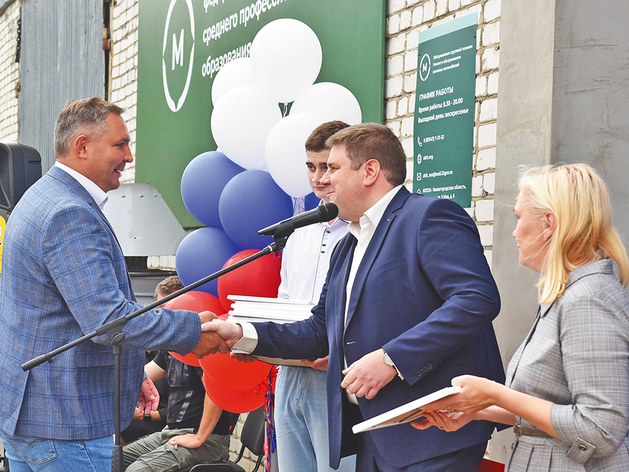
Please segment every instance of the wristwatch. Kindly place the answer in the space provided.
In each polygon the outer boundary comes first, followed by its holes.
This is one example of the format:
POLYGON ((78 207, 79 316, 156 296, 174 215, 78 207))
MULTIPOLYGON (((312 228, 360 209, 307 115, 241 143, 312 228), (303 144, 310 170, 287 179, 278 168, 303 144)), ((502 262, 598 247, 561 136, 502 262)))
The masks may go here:
POLYGON ((143 419, 143 421, 150 422, 152 421, 152 418, 150 414, 144 414, 143 419))
POLYGON ((387 352, 383 350, 383 359, 385 364, 392 367, 396 370, 397 374, 400 379, 404 380, 404 378, 400 371, 398 369, 395 364, 390 357, 387 352))

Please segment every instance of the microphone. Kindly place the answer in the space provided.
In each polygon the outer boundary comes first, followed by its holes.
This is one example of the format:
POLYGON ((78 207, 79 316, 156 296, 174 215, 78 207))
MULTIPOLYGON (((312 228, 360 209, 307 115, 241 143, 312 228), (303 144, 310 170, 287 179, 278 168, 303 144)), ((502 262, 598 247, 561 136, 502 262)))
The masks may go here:
POLYGON ((325 203, 312 210, 300 214, 258 231, 258 235, 275 235, 280 228, 282 231, 289 230, 289 234, 296 229, 305 226, 320 222, 326 222, 332 220, 338 216, 338 207, 333 203, 325 203))

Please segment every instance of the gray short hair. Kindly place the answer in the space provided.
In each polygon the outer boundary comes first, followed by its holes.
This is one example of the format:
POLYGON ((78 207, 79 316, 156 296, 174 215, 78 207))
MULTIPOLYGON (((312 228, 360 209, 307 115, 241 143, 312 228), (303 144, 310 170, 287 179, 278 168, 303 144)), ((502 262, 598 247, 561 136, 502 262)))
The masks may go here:
POLYGON ((107 128, 106 118, 111 112, 120 115, 126 110, 116 105, 96 97, 95 97, 68 102, 60 113, 56 121, 54 131, 54 142, 55 156, 58 158, 67 156, 69 152, 72 142, 80 132, 87 134, 94 139, 99 139, 102 134, 107 128))

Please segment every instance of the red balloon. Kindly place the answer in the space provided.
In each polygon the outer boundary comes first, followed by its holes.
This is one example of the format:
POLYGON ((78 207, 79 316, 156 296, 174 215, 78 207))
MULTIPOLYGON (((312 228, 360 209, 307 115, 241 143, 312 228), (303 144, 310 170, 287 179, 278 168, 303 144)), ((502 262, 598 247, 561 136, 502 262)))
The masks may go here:
POLYGON ((208 355, 201 359, 200 364, 204 372, 215 382, 226 387, 240 390, 254 387, 264 380, 268 374, 272 366, 261 361, 247 362, 241 362, 231 357, 229 352, 225 354, 217 353, 208 355))
POLYGON ((266 396, 269 386, 266 380, 251 388, 242 390, 234 389, 223 386, 212 380, 205 372, 202 379, 207 393, 211 400, 218 406, 224 410, 234 413, 246 413, 257 409, 265 404, 266 396))
MULTIPOLYGON (((229 311, 231 307, 232 301, 227 299, 227 295, 241 295, 263 297, 277 297, 280 281, 280 274, 281 260, 278 254, 270 254, 259 258, 218 278, 218 294, 225 311, 229 311)), ((234 255, 224 264, 223 269, 234 264, 258 252, 257 250, 252 249, 242 251, 234 255)))
MULTIPOLYGON (((189 291, 166 303, 165 308, 172 310, 187 310, 194 311, 198 313, 205 311, 210 311, 218 315, 223 314, 225 311, 219 299, 212 295, 205 292, 197 291, 189 291)), ((192 366, 200 367, 200 363, 198 358, 191 354, 183 355, 170 351, 170 354, 178 360, 192 366)))
POLYGON ((187 310, 194 311, 198 313, 205 311, 210 311, 218 315, 222 314, 226 312, 218 298, 208 293, 200 291, 190 291, 173 299, 166 303, 165 308, 172 310, 187 310))

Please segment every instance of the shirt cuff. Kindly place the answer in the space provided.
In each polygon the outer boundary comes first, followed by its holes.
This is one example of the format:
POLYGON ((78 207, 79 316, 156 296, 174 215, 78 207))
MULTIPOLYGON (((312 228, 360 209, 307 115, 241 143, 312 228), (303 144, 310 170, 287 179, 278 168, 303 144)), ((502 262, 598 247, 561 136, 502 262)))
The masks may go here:
POLYGON ((250 354, 257 346, 258 341, 258 337, 257 332, 253 324, 246 322, 237 323, 242 327, 243 333, 243 337, 237 342, 234 345, 231 349, 231 352, 238 354, 250 354))

